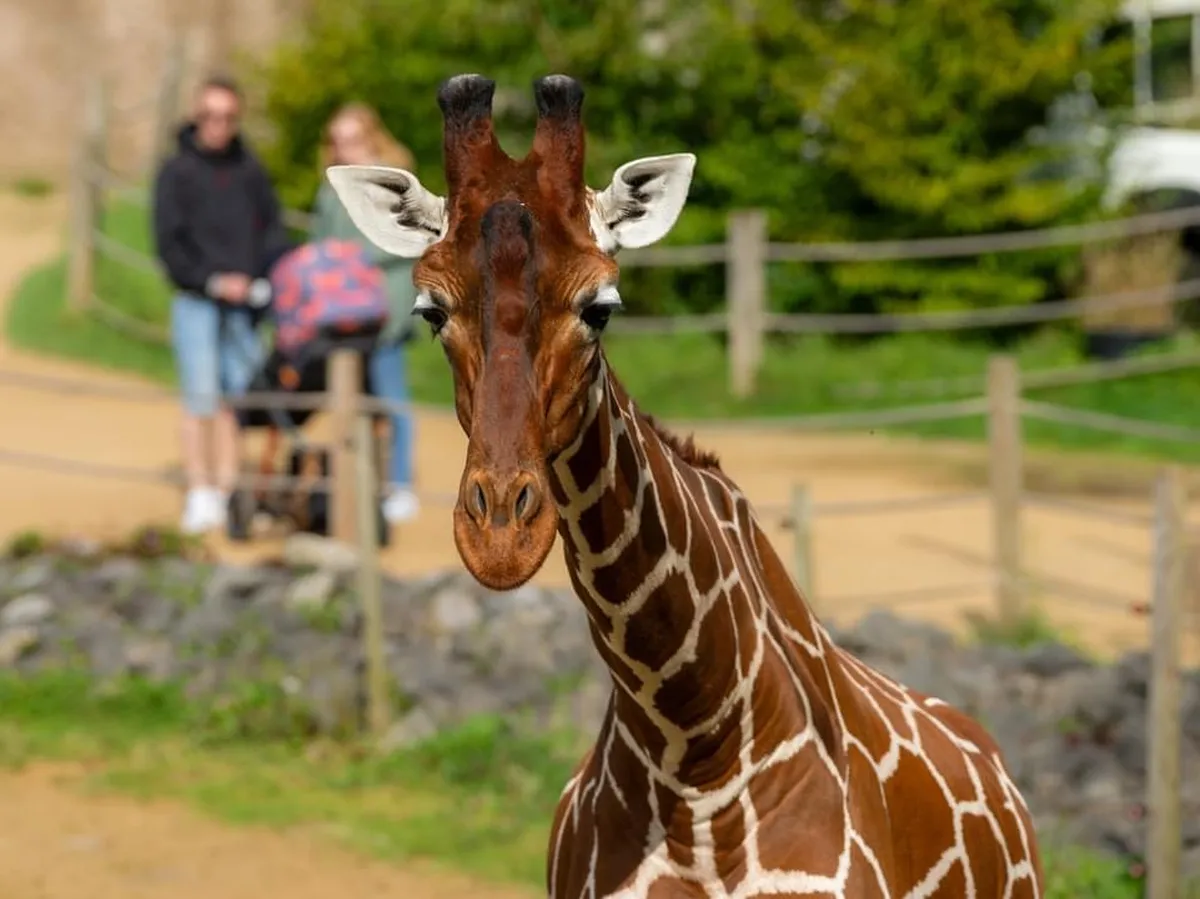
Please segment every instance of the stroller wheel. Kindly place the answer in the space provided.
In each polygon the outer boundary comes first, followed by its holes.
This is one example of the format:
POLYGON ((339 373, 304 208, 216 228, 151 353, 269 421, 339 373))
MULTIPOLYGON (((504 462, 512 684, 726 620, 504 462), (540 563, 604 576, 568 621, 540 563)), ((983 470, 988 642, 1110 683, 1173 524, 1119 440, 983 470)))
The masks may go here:
POLYGON ((255 510, 254 496, 249 492, 239 489, 233 491, 230 496, 227 511, 226 531, 229 539, 236 542, 245 542, 250 536, 250 526, 255 510))

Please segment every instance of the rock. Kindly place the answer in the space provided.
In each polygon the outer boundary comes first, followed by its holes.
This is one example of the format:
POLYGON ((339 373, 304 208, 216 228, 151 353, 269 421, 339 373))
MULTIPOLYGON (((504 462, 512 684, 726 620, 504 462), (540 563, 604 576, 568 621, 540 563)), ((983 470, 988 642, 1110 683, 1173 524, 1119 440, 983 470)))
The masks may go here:
POLYGON ((355 572, 358 567, 358 555, 355 548, 319 535, 304 533, 298 533, 289 536, 285 541, 283 549, 283 558, 286 565, 295 568, 315 568, 343 574, 355 572))
POLYGON ((134 559, 126 557, 117 557, 106 560, 87 574, 85 581, 94 589, 123 593, 130 591, 143 580, 145 572, 141 563, 134 559))
POLYGON ((165 681, 175 673, 175 661, 173 648, 169 640, 161 639, 135 639, 126 645, 124 650, 126 666, 129 673, 140 675, 156 681, 165 681))
POLYGON ((361 719, 362 699, 359 680, 354 670, 334 659, 328 659, 325 663, 315 662, 313 669, 306 673, 302 694, 311 710, 316 725, 321 733, 340 736, 345 736, 355 732, 361 719))
POLYGON ((603 678, 594 676, 585 678, 579 689, 572 691, 571 696, 570 722, 573 727, 584 734, 594 734, 599 732, 611 694, 611 681, 606 674, 603 678))
POLYGON ((333 597, 337 588, 337 576, 328 570, 319 570, 296 580, 287 588, 285 602, 292 609, 298 611, 317 609, 326 605, 333 597))
POLYGON ((448 586, 435 594, 429 614, 428 623, 429 630, 438 635, 450 635, 473 628, 482 621, 483 616, 478 603, 471 593, 453 586, 448 586))
POLYGON ((64 555, 75 560, 91 560, 97 558, 103 550, 102 544, 96 539, 84 536, 77 535, 67 537, 57 543, 57 549, 64 555))
POLYGON ((1053 642, 1034 646, 1026 651, 1022 660, 1024 669, 1035 676, 1045 678, 1055 677, 1073 671, 1092 667, 1091 663, 1077 651, 1061 643, 1053 642))
POLYGON ((257 590, 267 582, 270 576, 264 569, 246 566, 221 565, 213 571, 205 587, 204 599, 244 601, 251 599, 257 590))
POLYGON ((383 752, 393 752, 414 746, 431 738, 437 734, 438 728, 432 717, 421 706, 412 709, 392 725, 380 740, 379 747, 383 752))
POLYGON ((24 565, 11 579, 8 584, 9 593, 17 594, 35 591, 42 589, 53 579, 55 573, 54 566, 50 560, 42 558, 38 558, 24 565))
POLYGON ((1197 881, 1200 881, 1200 845, 1196 845, 1184 851, 1181 861, 1181 870, 1184 880, 1189 883, 1197 881))
POLYGON ((0 631, 0 669, 9 669, 39 646, 41 639, 37 630, 29 626, 17 626, 0 631))
POLYGON ((55 610, 55 605, 51 600, 40 594, 26 594, 10 601, 0 611, 0 627, 32 626, 41 624, 53 617, 55 610))

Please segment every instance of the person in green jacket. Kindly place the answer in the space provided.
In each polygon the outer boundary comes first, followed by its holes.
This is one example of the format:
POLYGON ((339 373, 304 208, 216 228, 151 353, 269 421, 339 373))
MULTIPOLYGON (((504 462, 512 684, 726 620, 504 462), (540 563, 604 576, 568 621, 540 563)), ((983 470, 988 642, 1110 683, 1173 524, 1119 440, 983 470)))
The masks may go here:
MULTIPOLYGON (((317 240, 330 238, 356 241, 361 245, 372 260, 383 269, 390 308, 389 318, 377 347, 368 361, 370 377, 374 392, 385 400, 409 403, 404 345, 413 332, 412 310, 416 294, 412 279, 413 260, 393 256, 382 251, 361 235, 324 176, 324 169, 334 164, 384 165, 413 170, 414 160, 410 151, 391 136, 373 109, 363 104, 353 103, 342 107, 329 120, 324 131, 321 149, 322 181, 316 200, 310 239, 317 240)), ((409 521, 417 516, 419 505, 413 486, 413 418, 408 408, 391 414, 391 447, 388 477, 389 489, 383 504, 384 515, 390 523, 409 521)))

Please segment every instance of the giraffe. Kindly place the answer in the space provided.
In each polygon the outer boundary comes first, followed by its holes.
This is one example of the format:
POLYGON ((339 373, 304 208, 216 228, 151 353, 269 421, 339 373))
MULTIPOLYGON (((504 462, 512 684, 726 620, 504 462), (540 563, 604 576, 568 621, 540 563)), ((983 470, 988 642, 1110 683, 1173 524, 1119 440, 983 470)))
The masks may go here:
POLYGON ((452 525, 463 564, 482 585, 511 590, 533 577, 560 536, 572 584, 587 614, 593 641, 611 674, 612 690, 597 740, 565 787, 551 826, 546 889, 553 899, 777 896, 1026 899, 1043 895, 1043 874, 1030 814, 989 734, 976 722, 938 699, 904 688, 836 646, 787 573, 746 497, 712 454, 670 433, 637 408, 606 361, 599 338, 620 304, 615 256, 620 248, 651 245, 671 230, 687 198, 696 158, 686 153, 636 159, 618 168, 606 189, 594 191, 584 183, 583 87, 571 77, 551 74, 533 83, 538 118, 531 150, 519 160, 502 151, 491 121, 495 82, 480 75, 458 75, 439 88, 447 194, 434 195, 409 172, 381 167, 332 167, 327 175, 359 229, 383 250, 415 259, 416 308, 445 352, 455 381, 455 411, 469 441, 452 525))

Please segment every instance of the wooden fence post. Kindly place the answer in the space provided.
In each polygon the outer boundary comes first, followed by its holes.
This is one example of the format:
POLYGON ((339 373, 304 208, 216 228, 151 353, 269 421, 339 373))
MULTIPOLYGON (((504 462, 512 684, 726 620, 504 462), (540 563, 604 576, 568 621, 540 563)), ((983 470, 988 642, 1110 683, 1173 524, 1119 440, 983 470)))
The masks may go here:
POLYGON ((811 497, 808 487, 804 484, 793 485, 791 518, 793 530, 794 562, 794 576, 799 587, 814 610, 816 606, 814 587, 812 544, 813 515, 811 497))
POLYGON ((356 540, 355 482, 356 476, 355 449, 355 420, 358 410, 358 399, 362 382, 362 359, 360 353, 350 349, 337 349, 330 354, 327 365, 331 442, 329 510, 330 537, 348 545, 354 545, 356 540))
POLYGON ((1015 358, 1007 355, 994 355, 989 358, 987 378, 988 402, 988 441, 992 515, 992 533, 994 564, 996 569, 996 588, 995 598, 1000 626, 1014 626, 1024 613, 1023 574, 1021 568, 1020 502, 1023 485, 1022 436, 1019 372, 1015 358))
POLYGON ((104 187, 100 170, 105 166, 106 122, 106 99, 103 82, 99 74, 89 73, 84 81, 84 106, 81 117, 82 125, 76 147, 72 173, 70 235, 68 251, 67 308, 74 313, 84 312, 90 307, 95 289, 96 242, 95 232, 101 221, 101 210, 104 187))
POLYGON ((1151 677, 1149 688, 1147 787, 1148 826, 1146 847, 1147 899, 1174 899, 1182 894, 1181 871, 1181 738, 1182 693, 1180 663, 1185 588, 1186 494, 1181 470, 1173 466, 1162 470, 1157 485, 1155 511, 1155 572, 1151 613, 1152 617, 1151 677))
POLYGON ((381 601, 382 588, 378 557, 379 537, 378 503, 379 499, 379 483, 374 462, 375 448, 371 415, 364 411, 354 418, 354 446, 356 461, 356 495, 359 590, 363 621, 363 645, 367 679, 368 722, 371 733, 377 739, 384 736, 389 725, 390 702, 386 664, 381 601))
POLYGON ((176 30, 173 34, 164 59, 155 111, 155 116, 149 150, 149 163, 146 167, 146 172, 154 172, 161 161, 169 155, 174 139, 174 132, 180 112, 180 97, 188 47, 183 30, 176 30))
POLYGON ((730 391, 736 398, 745 398, 754 393, 757 375, 762 361, 766 303, 766 262, 767 220, 763 210, 734 211, 729 215, 727 230, 726 297, 728 323, 728 354, 730 391))

